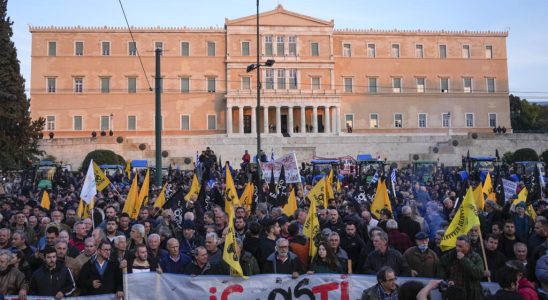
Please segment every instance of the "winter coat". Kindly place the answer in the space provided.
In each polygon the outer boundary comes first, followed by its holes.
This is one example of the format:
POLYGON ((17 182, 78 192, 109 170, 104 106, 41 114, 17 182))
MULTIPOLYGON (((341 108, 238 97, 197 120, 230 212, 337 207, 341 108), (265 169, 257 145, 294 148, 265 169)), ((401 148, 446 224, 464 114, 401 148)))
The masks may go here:
POLYGON ((411 269, 417 271, 417 277, 428 277, 430 278, 435 277, 439 260, 435 252, 428 248, 425 252, 421 252, 416 246, 408 249, 404 254, 404 256, 409 265, 411 269))
POLYGON ((118 261, 109 260, 105 271, 102 276, 99 273, 95 264, 97 257, 93 257, 83 265, 78 280, 78 286, 82 291, 82 295, 87 295, 110 294, 115 293, 119 291, 123 291, 122 273, 118 261), (94 288, 92 284, 94 280, 100 280, 101 285, 98 289, 94 288))
POLYGON ((25 279, 25 275, 20 271, 16 268, 11 265, 5 270, 0 273, 0 295, 17 295, 21 289, 28 290, 28 285, 25 279))
POLYGON ((379 269, 384 266, 390 266, 394 271, 397 276, 411 276, 411 271, 407 262, 401 253, 394 249, 388 247, 384 254, 376 250, 370 253, 367 258, 360 271, 361 274, 376 274, 379 269))
POLYGON ((438 277, 451 280, 452 272, 455 269, 463 273, 464 277, 464 282, 462 287, 465 291, 465 300, 476 300, 483 299, 482 288, 480 284, 480 281, 483 276, 484 269, 483 266, 483 262, 480 256, 476 252, 471 251, 461 259, 458 259, 456 250, 452 250, 441 257, 438 267, 438 277))
POLYGON ((46 265, 44 265, 34 272, 31 278, 29 293, 30 295, 45 296, 50 296, 54 297, 58 292, 62 292, 66 296, 70 296, 75 291, 76 287, 73 276, 69 269, 61 263, 58 263, 55 268, 50 270, 46 265))

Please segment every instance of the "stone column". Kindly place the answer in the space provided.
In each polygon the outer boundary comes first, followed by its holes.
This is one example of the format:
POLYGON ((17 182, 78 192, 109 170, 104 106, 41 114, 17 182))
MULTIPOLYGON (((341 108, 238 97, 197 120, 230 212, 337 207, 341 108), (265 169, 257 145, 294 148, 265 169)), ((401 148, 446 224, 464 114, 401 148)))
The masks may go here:
POLYGON ((317 108, 318 108, 317 106, 313 106, 313 112, 312 116, 313 120, 312 121, 313 127, 313 131, 314 133, 318 133, 318 124, 317 115, 318 117, 317 108))
POLYGON ((338 106, 336 106, 336 110, 335 117, 336 122, 335 126, 336 130, 335 132, 337 135, 340 134, 341 130, 340 123, 340 107, 338 106))
POLYGON ((227 135, 229 135, 233 134, 233 128, 232 111, 232 106, 228 106, 227 108, 226 117, 226 125, 227 135))
POLYGON ((281 134, 281 106, 277 105, 279 106, 276 106, 276 132, 277 134, 281 134))
POLYGON ((244 108, 245 107, 241 106, 239 108, 239 133, 242 134, 244 133, 244 108))
POLYGON ((331 131, 334 135, 335 134, 337 133, 336 128, 337 128, 336 119, 336 109, 334 106, 334 108, 331 112, 331 120, 332 118, 331 131))
POLYGON ((306 116, 305 112, 306 110, 306 106, 301 106, 301 120, 300 133, 306 133, 306 116))
POLYGON ((289 134, 293 134, 294 133, 293 129, 294 125, 293 118, 293 111, 294 107, 293 106, 289 106, 288 109, 288 132, 289 134))
POLYGON ((256 127, 257 123, 256 116, 256 107, 254 106, 252 106, 251 111, 251 132, 252 134, 256 134, 256 127))
POLYGON ((325 128, 324 132, 326 133, 330 133, 331 131, 330 111, 330 107, 329 106, 325 106, 324 109, 325 110, 324 115, 324 121, 325 123, 324 128, 325 128))
POLYGON ((268 111, 268 106, 263 106, 264 118, 264 127, 263 132, 266 134, 270 133, 269 132, 269 128, 268 111))

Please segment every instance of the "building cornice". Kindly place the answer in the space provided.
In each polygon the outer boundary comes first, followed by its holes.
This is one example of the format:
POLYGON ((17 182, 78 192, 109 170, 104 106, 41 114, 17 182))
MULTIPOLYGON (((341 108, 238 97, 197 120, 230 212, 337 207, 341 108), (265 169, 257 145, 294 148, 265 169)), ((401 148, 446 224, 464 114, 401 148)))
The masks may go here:
MULTIPOLYGON (((104 32, 113 33, 127 33, 129 28, 122 26, 46 26, 35 26, 29 25, 29 30, 31 33, 40 32, 70 32, 95 33, 99 32, 104 33, 104 32)), ((212 26, 208 27, 191 27, 187 26, 177 27, 164 27, 158 26, 154 27, 136 26, 131 26, 131 31, 135 33, 155 32, 160 33, 199 33, 203 32, 212 33, 223 33, 227 32, 224 28, 212 26)))
POLYGON ((431 36, 460 36, 483 37, 508 37, 508 31, 476 31, 462 30, 458 31, 442 30, 423 30, 419 29, 415 30, 389 29, 351 29, 347 28, 345 29, 334 29, 334 35, 357 35, 361 34, 372 35, 405 35, 414 36, 418 35, 431 36))

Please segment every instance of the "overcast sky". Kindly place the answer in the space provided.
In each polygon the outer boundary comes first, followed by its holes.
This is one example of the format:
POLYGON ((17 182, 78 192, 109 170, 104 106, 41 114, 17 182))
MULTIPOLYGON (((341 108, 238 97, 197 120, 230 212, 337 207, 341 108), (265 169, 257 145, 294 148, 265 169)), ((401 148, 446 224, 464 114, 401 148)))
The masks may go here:
MULTIPOLYGON (((510 31, 507 43, 510 93, 535 101, 548 101, 548 25, 548 1, 484 0, 465 0, 455 1, 433 0, 403 0, 381 1, 359 0, 261 0, 260 12, 274 9, 278 3, 288 10, 326 20, 335 19, 335 28, 378 29, 474 30, 510 31)), ((13 39, 17 47, 23 75, 28 80, 30 76, 30 62, 31 36, 27 25, 42 26, 54 25, 59 26, 126 26, 118 0, 8 0, 8 16, 15 22, 13 39)), ((225 18, 234 19, 256 13, 256 0, 121 0, 131 26, 223 26, 225 18)))

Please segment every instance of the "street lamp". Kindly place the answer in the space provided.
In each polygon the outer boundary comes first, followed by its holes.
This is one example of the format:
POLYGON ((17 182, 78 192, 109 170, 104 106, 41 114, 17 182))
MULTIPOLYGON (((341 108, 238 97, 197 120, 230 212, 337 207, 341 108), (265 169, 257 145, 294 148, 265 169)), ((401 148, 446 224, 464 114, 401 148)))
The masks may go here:
MULTIPOLYGON (((259 163, 260 157, 261 146, 260 137, 260 92, 261 88, 260 73, 260 46, 259 23, 259 0, 257 0, 256 3, 256 63, 251 65, 247 66, 246 70, 247 74, 255 69, 257 70, 257 92, 256 115, 256 123, 257 145, 256 159, 257 161, 257 180, 256 184, 257 192, 257 197, 261 186, 261 171, 259 163)), ((270 67, 276 62, 272 59, 268 59, 263 66, 270 67)))

